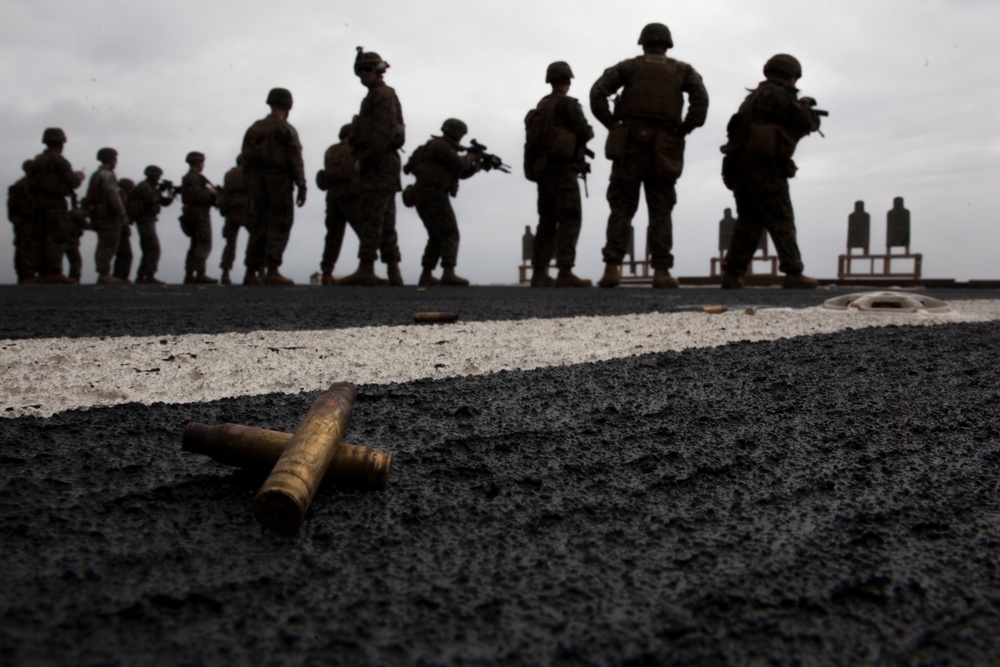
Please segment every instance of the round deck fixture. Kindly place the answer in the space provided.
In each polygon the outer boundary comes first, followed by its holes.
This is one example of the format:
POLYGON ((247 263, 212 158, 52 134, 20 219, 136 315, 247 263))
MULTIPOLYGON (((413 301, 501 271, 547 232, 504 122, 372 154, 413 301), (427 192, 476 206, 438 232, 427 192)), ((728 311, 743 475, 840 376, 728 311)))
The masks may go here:
POLYGON ((903 292, 885 291, 857 293, 835 297, 825 301, 822 307, 834 310, 845 311, 854 311, 870 313, 941 313, 953 312, 951 308, 942 300, 927 296, 903 292))

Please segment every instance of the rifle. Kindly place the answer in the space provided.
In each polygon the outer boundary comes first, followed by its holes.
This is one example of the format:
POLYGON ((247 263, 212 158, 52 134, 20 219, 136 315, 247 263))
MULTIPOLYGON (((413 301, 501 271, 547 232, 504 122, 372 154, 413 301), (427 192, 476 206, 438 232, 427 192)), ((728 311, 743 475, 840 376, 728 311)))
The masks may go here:
POLYGON ((486 152, 487 146, 478 143, 476 139, 472 139, 469 147, 458 145, 457 150, 468 152, 476 155, 477 161, 482 167, 484 171, 495 169, 504 173, 511 173, 511 169, 509 165, 505 164, 500 157, 486 152))
POLYGON ((166 194, 171 197, 175 195, 179 189, 172 181, 163 179, 158 182, 157 186, 157 190, 162 194, 166 194))
POLYGON ((595 157, 595 153, 587 147, 583 149, 584 156, 578 163, 576 167, 579 178, 583 181, 585 193, 585 197, 589 198, 589 193, 587 176, 591 171, 591 166, 589 162, 587 162, 587 157, 592 159, 595 157))

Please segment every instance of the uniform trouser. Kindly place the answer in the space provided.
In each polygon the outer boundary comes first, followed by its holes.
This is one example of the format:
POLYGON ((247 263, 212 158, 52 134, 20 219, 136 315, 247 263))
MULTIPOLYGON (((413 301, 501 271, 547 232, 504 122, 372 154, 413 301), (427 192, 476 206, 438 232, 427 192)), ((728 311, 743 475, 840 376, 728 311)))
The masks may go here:
POLYGON ((647 232, 647 251, 654 269, 669 269, 673 267, 672 242, 672 210, 676 202, 675 178, 659 174, 655 165, 652 143, 630 146, 626 157, 614 161, 607 197, 611 210, 608 222, 603 256, 605 263, 621 264, 627 252, 632 219, 638 208, 641 187, 645 190, 649 221, 647 232))
POLYGON ((226 242, 221 257, 220 268, 225 271, 231 271, 235 260, 238 235, 240 228, 246 226, 243 221, 230 217, 226 217, 222 232, 222 235, 226 242))
POLYGON ((120 219, 99 219, 92 221, 97 231, 98 241, 95 253, 95 265, 98 275, 110 275, 112 270, 112 262, 117 252, 121 236, 121 228, 122 224, 120 219))
POLYGON ((534 241, 532 263, 535 268, 547 268, 555 256, 558 269, 570 269, 575 265, 576 246, 580 231, 582 211, 578 179, 573 171, 551 176, 543 176, 537 181, 538 191, 537 209, 539 220, 534 241))
POLYGON ((207 215, 202 219, 192 219, 187 223, 190 230, 190 245, 186 256, 185 267, 186 273, 205 273, 207 259, 210 254, 212 245, 211 222, 207 215))
POLYGON ((327 230, 323 255, 320 266, 322 273, 331 273, 339 257, 346 228, 348 223, 360 239, 361 234, 355 211, 357 201, 355 195, 346 192, 342 193, 332 193, 328 192, 326 200, 326 210, 325 225, 327 230))
POLYGON ((42 267, 41 273, 45 275, 57 275, 62 274, 63 258, 71 224, 69 218, 64 199, 61 203, 48 206, 43 205, 36 209, 40 235, 35 244, 35 262, 42 267))
POLYGON ((131 234, 130 225, 124 223, 121 228, 118 247, 115 255, 113 273, 114 276, 122 279, 128 279, 130 274, 133 260, 133 253, 130 240, 131 234))
POLYGON ((737 189, 734 193, 738 216, 729 250, 723 263, 724 270, 737 275, 743 275, 757 250, 762 232, 766 230, 773 240, 779 259, 779 271, 788 274, 801 274, 804 268, 796 238, 794 215, 787 180, 785 180, 782 188, 764 191, 751 191, 737 189))
POLYGON ((78 231, 71 231, 67 236, 65 247, 65 254, 68 264, 68 275, 79 280, 82 276, 82 256, 80 250, 80 241, 82 234, 82 230, 78 231))
POLYGON ((261 272, 266 268, 277 269, 282 264, 284 252, 288 242, 294 218, 293 181, 291 177, 282 173, 267 173, 255 175, 247 179, 248 193, 251 200, 251 218, 245 262, 247 270, 261 272))
POLYGON ((363 262, 375 262, 380 252, 383 263, 400 262, 400 256, 395 225, 396 210, 395 205, 395 189, 361 190, 358 195, 359 260, 363 262))
POLYGON ((136 221, 140 248, 142 253, 136 277, 145 278, 152 278, 157 273, 161 250, 156 228, 156 218, 136 221))
POLYGON ((37 220, 32 217, 14 221, 14 243, 15 247, 14 258, 15 271, 19 279, 31 278, 40 270, 44 263, 41 242, 43 237, 37 220))
POLYGON ((460 234, 448 191, 419 188, 417 196, 416 210, 428 234, 428 240, 420 263, 424 269, 429 271, 435 269, 439 260, 444 269, 456 267, 460 240, 460 234))

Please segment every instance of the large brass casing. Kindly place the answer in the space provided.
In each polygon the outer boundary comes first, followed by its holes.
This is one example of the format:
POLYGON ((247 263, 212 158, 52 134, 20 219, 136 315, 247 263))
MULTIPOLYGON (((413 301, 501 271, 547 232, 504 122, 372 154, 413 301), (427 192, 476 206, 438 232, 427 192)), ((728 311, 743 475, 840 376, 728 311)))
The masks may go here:
POLYGON ((268 528, 289 532, 295 531, 302 522, 321 481, 337 451, 351 418, 356 394, 354 387, 348 383, 335 383, 314 402, 253 501, 253 512, 256 518, 268 528))
MULTIPOLYGON (((270 473, 294 434, 234 424, 209 425, 191 422, 185 428, 182 438, 182 450, 205 455, 222 464, 270 473)), ((392 458, 392 452, 342 442, 336 450, 323 479, 324 483, 365 491, 374 490, 383 491, 388 487, 392 458)))

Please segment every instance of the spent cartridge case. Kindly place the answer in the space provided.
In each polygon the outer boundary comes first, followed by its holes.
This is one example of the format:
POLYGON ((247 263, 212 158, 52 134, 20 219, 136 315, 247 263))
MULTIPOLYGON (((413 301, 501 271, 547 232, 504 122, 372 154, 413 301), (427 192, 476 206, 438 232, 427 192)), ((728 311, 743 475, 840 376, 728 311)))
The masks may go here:
MULTIPOLYGON (((182 438, 182 450, 205 455, 222 464, 270 473, 294 435, 289 433, 234 424, 210 425, 192 422, 185 427, 182 438)), ((392 457, 391 452, 343 442, 336 449, 323 479, 324 483, 361 490, 384 490, 388 487, 392 457)))
POLYGON ((253 513, 260 522, 271 529, 289 532, 296 530, 303 520, 317 489, 333 458, 351 419, 356 392, 350 383, 335 383, 313 403, 253 501, 253 513))
POLYGON ((415 312, 413 318, 415 323, 451 323, 458 320, 458 313, 440 312, 415 312))

